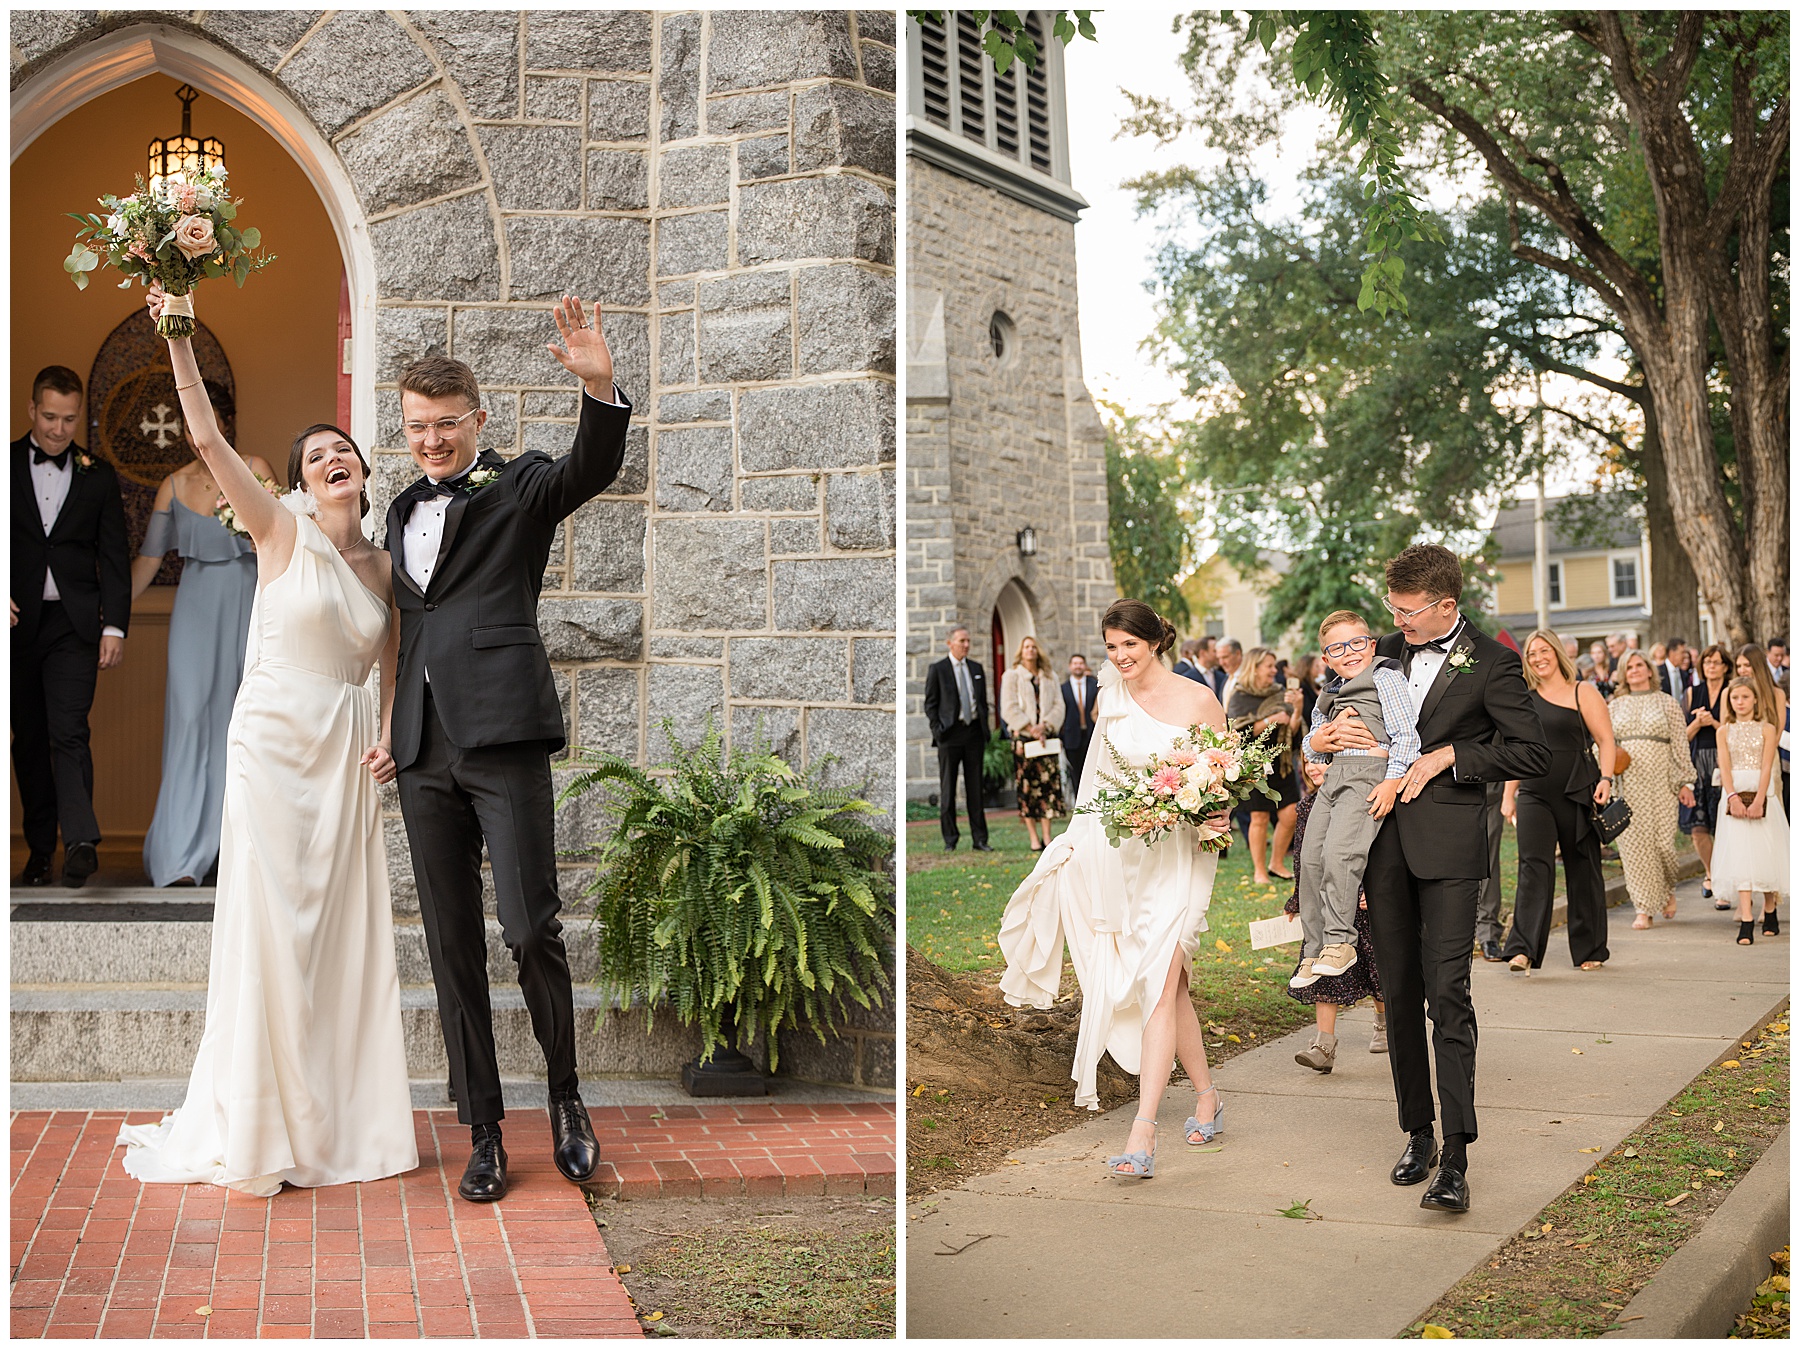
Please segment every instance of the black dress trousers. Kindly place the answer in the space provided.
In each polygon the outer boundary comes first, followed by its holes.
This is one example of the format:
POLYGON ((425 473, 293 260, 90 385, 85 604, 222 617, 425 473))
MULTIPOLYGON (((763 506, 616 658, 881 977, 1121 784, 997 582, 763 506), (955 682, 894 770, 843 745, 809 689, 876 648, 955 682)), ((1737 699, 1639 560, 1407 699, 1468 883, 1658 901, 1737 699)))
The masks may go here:
POLYGON ((64 844, 100 841, 101 835, 93 805, 93 768, 88 720, 96 690, 100 643, 80 637, 60 602, 45 602, 32 640, 22 641, 14 628, 11 697, 14 765, 21 797, 23 836, 32 854, 53 854, 60 829, 64 844))
POLYGON ((485 836, 493 872, 502 938, 513 956, 535 1036, 545 1054, 550 1092, 556 1096, 578 1089, 571 976, 560 924, 553 823, 554 796, 545 744, 535 741, 465 749, 453 744, 443 730, 427 685, 419 753, 398 779, 459 1118, 465 1124, 497 1123, 504 1114, 490 1003, 480 872, 482 841, 485 836))
POLYGON ((956 787, 959 774, 963 777, 972 845, 986 844, 988 836, 984 806, 983 762, 985 751, 985 729, 980 722, 958 724, 949 732, 940 736, 937 748, 940 771, 939 797, 941 834, 946 847, 956 847, 960 837, 956 809, 956 787))
POLYGON ((1567 931, 1572 964, 1608 960, 1606 898, 1599 836, 1591 822, 1592 806, 1575 800, 1567 793, 1541 794, 1528 783, 1521 785, 1516 798, 1518 881, 1512 927, 1503 952, 1507 959, 1526 954, 1533 969, 1541 967, 1548 947, 1554 903, 1556 851, 1561 848, 1567 892, 1567 931))

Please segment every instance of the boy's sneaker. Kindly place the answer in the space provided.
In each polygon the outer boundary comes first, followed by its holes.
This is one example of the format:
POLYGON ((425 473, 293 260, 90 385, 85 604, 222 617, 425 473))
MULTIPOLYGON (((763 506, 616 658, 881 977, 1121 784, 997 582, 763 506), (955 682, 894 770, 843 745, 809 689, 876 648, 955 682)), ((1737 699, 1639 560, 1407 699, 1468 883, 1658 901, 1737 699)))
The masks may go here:
POLYGON ((1295 1055, 1295 1062, 1324 1074, 1329 1074, 1333 1070, 1338 1039, 1335 1035, 1316 1031, 1313 1041, 1306 1050, 1295 1055))
POLYGON ((1290 979, 1288 986, 1292 989, 1301 989, 1317 982, 1320 976, 1314 969, 1314 958, 1304 958, 1296 972, 1290 979))
POLYGON ((1313 961, 1313 972, 1320 976, 1330 976, 1341 975, 1357 963, 1356 949, 1350 944, 1338 943, 1326 946, 1313 961))

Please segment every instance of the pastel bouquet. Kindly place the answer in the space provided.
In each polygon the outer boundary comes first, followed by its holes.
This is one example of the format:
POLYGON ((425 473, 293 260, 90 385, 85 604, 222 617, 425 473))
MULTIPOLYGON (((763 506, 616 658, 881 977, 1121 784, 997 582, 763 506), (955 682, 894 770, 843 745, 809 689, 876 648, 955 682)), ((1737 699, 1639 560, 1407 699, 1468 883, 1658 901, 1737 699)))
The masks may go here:
MULTIPOLYGON (((230 503, 224 494, 220 493, 217 497, 213 515, 229 533, 241 537, 249 538, 250 531, 242 525, 236 510, 230 503)), ((284 495, 280 487, 271 480, 256 474, 258 483, 272 496, 279 499, 284 495)))
POLYGON ((261 232, 253 227, 239 229, 234 223, 238 205, 227 193, 225 167, 215 165, 199 172, 192 183, 166 178, 150 189, 140 175, 135 194, 122 198, 110 195, 98 199, 107 214, 67 213, 82 225, 63 267, 81 290, 87 287, 90 273, 106 263, 125 275, 122 288, 137 282, 160 285, 170 298, 156 329, 165 339, 191 336, 195 328, 191 291, 199 279, 232 276, 241 288, 249 274, 276 260, 261 253, 261 232))
POLYGON ((1131 836, 1153 845, 1182 823, 1193 825, 1200 833, 1200 849, 1219 853, 1229 846, 1229 830, 1217 832, 1203 822, 1209 816, 1234 807, 1254 792, 1266 790, 1268 773, 1279 751, 1267 736, 1247 741, 1239 732, 1194 725, 1167 750, 1140 768, 1129 763, 1108 740, 1105 744, 1117 771, 1100 773, 1094 798, 1077 812, 1098 815, 1114 848, 1131 836))

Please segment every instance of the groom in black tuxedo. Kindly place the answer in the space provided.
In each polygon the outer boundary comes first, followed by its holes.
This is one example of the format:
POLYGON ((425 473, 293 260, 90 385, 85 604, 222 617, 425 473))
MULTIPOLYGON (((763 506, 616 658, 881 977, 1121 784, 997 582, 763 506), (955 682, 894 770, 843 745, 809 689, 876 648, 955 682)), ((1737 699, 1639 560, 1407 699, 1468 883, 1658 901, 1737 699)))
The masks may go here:
POLYGON ((97 869, 100 831, 93 806, 93 771, 88 722, 99 671, 120 664, 131 607, 130 561, 120 486, 113 466, 74 443, 84 399, 81 378, 65 366, 48 366, 36 375, 29 410, 32 430, 13 443, 11 578, 13 760, 23 811, 22 829, 30 855, 19 883, 28 886, 48 886, 59 829, 64 847, 63 882, 77 888, 97 869))
MULTIPOLYGON (((1470 987, 1477 905, 1490 864, 1486 819, 1487 783, 1542 776, 1551 758, 1516 653, 1474 628, 1457 609, 1464 579, 1456 556, 1438 545, 1415 545, 1387 563, 1385 603, 1399 630, 1378 641, 1377 654, 1397 661, 1408 679, 1423 752, 1406 774, 1399 801, 1376 837, 1364 876, 1377 964, 1386 1001, 1392 1073, 1407 1145, 1390 1178, 1399 1186, 1420 1183, 1440 1161, 1424 1021, 1429 1010, 1444 1134, 1441 1162, 1420 1206, 1458 1213, 1469 1209, 1466 1148, 1477 1136, 1474 1093, 1477 1028, 1470 987)), ((1351 719, 1327 722, 1310 739, 1315 753, 1375 744, 1367 727, 1351 719)))
POLYGON ((392 719, 392 747, 459 1119, 472 1126, 473 1149, 458 1192, 476 1203, 497 1200, 505 1194, 507 1157, 501 1142, 502 1092, 491 1017, 480 871, 483 840, 492 863, 499 920, 547 1066, 555 1163, 577 1183, 593 1177, 600 1154, 578 1087, 571 978, 560 925, 549 756, 566 744, 560 704, 537 622, 538 593, 557 523, 609 486, 621 468, 631 408, 614 384, 611 356, 594 313, 567 296, 554 309, 563 344, 550 350, 583 384, 580 419, 571 452, 559 460, 534 450, 509 461, 476 445, 485 416, 474 371, 449 357, 426 357, 400 375, 404 430, 414 460, 425 476, 397 496, 386 519, 402 633, 392 719))

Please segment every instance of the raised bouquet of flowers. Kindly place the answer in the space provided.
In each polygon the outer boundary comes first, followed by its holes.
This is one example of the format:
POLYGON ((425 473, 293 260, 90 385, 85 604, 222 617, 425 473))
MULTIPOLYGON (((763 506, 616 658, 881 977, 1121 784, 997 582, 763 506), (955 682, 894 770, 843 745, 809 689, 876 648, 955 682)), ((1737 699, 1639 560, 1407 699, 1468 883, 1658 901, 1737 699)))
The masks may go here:
POLYGON ((1110 843, 1116 848, 1128 837, 1140 838, 1151 846, 1182 822, 1199 829, 1201 850, 1222 853, 1229 845, 1229 830, 1216 833, 1202 823, 1208 816, 1234 807, 1254 792, 1266 790, 1268 773, 1280 750, 1268 736, 1247 741, 1239 732, 1195 725, 1177 739, 1173 746, 1141 768, 1133 766, 1107 741, 1117 773, 1100 773, 1095 797, 1076 812, 1098 815, 1110 843))
POLYGON ((261 255, 261 232, 253 227, 238 229, 234 224, 238 203, 227 194, 225 167, 213 166, 199 172, 194 183, 164 180, 151 190, 139 176, 136 193, 124 198, 109 195, 100 199, 106 215, 67 213, 82 225, 64 267, 79 288, 86 289, 90 274, 105 262, 126 275, 120 286, 159 284, 170 298, 156 329, 164 338, 190 337, 195 328, 190 292, 198 279, 232 276, 241 288, 249 274, 276 260, 273 255, 261 255))
MULTIPOLYGON (((224 494, 220 493, 217 497, 213 515, 224 527, 231 534, 246 538, 250 537, 250 531, 240 523, 237 511, 230 503, 224 494)), ((284 495, 281 489, 275 482, 260 475, 255 475, 259 484, 272 496, 278 499, 284 495)))

